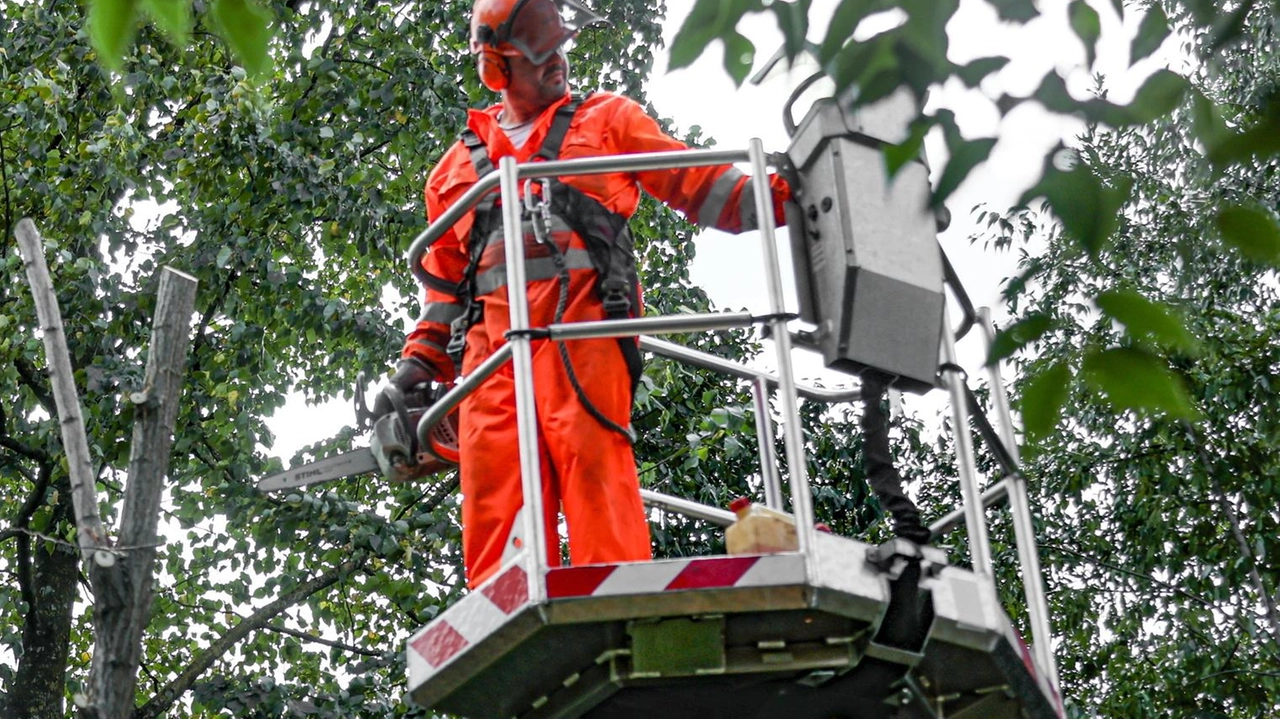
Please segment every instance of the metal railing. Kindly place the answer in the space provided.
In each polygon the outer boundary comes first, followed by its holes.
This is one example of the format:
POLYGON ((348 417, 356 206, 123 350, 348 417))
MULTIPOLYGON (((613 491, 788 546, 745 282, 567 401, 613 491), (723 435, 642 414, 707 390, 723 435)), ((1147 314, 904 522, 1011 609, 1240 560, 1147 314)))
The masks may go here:
MULTIPOLYGON (((774 216, 768 182, 753 182, 769 299, 769 313, 760 317, 742 311, 557 324, 538 329, 539 335, 555 340, 639 336, 642 349, 749 382, 755 408, 764 497, 768 507, 783 510, 780 472, 774 450, 773 418, 767 406, 770 391, 778 391, 792 512, 807 576, 813 577, 814 518, 799 418, 798 397, 832 403, 861 399, 859 388, 836 390, 796 384, 792 369, 791 350, 775 236, 774 216), (775 341, 777 373, 757 370, 650 335, 762 326, 775 341)), ((521 217, 520 180, 554 177, 718 165, 750 161, 754 177, 765 177, 769 168, 760 141, 752 140, 748 150, 695 150, 600 157, 521 164, 507 156, 414 240, 406 255, 417 277, 424 278, 421 260, 427 249, 490 192, 501 191, 507 283, 510 307, 509 341, 462 379, 421 418, 419 429, 431 428, 504 363, 513 362, 525 511, 521 511, 521 535, 526 538, 530 602, 545 601, 546 547, 531 370, 532 364, 521 217)), ((988 346, 993 332, 988 316, 977 317, 952 272, 947 274, 964 315, 959 333, 944 326, 939 380, 950 394, 963 505, 929 526, 936 538, 964 523, 969 537, 970 559, 976 575, 995 581, 984 510, 1007 500, 1014 517, 1015 536, 1033 636, 1034 659, 1056 693, 1059 686, 1044 591, 1024 479, 1019 472, 1011 418, 997 366, 989 368, 995 408, 1001 427, 999 436, 982 436, 1005 465, 1005 477, 983 491, 979 485, 969 421, 972 413, 963 370, 956 363, 955 342, 977 323, 988 346)), ((641 491, 645 504, 721 525, 735 521, 732 512, 648 490, 641 491)))

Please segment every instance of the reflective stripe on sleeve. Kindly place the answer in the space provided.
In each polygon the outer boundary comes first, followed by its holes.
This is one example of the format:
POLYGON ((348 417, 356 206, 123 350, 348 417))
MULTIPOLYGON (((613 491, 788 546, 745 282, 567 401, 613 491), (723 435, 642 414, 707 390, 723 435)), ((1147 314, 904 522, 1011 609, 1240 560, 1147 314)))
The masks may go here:
POLYGON ((447 355, 447 348, 439 344, 420 338, 415 338, 408 343, 411 345, 416 345, 427 351, 421 354, 427 354, 433 352, 443 355, 447 355))
MULTIPOLYGON (((501 263, 477 275, 475 281, 475 296, 482 296, 506 285, 507 275, 507 267, 505 263, 501 263)), ((553 257, 541 257, 525 260, 526 282, 549 279, 559 274, 553 257)), ((583 249, 572 248, 563 252, 564 264, 568 270, 593 269, 589 252, 583 249)))
POLYGON ((729 200, 733 190, 744 173, 736 168, 730 168, 715 181, 699 209, 697 213, 696 222, 701 225, 711 227, 716 226, 723 210, 729 200))
POLYGON ((751 177, 744 184, 740 198, 739 217, 741 231, 755 230, 759 227, 753 184, 756 178, 751 177))
POLYGON ((462 316, 464 312, 463 306, 458 303, 432 302, 426 304, 418 318, 418 322, 435 322, 448 325, 455 319, 462 316))

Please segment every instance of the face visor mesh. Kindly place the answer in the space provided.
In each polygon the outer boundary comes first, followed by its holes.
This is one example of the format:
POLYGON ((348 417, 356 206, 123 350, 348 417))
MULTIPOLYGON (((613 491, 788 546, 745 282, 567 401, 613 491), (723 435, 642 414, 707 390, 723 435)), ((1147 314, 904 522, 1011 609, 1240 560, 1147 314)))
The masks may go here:
POLYGON ((592 24, 605 22, 603 18, 574 0, 519 0, 508 19, 496 28, 481 27, 472 43, 472 52, 478 52, 481 44, 487 44, 499 53, 509 56, 522 55, 535 65, 543 64, 567 41, 576 35, 580 29, 592 24))

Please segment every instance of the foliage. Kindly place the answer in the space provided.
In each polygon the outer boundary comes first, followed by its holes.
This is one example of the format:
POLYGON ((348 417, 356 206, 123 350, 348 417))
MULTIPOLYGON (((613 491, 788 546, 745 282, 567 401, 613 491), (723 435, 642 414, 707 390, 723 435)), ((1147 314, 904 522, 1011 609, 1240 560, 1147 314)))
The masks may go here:
MULTIPOLYGON (((1131 194, 1116 213, 1116 233, 1090 252, 1043 212, 1024 207, 990 224, 996 243, 1019 248, 1026 271, 1005 289, 1018 328, 1033 327, 1017 357, 1023 407, 1054 406, 1061 420, 1045 419, 1032 465, 1043 519, 1041 541, 1053 571, 1053 607, 1067 696, 1103 716, 1272 716, 1279 710, 1280 618, 1276 611, 1277 450, 1280 443, 1275 384, 1279 362, 1280 301, 1273 258, 1254 249, 1270 242, 1280 190, 1276 156, 1251 150, 1234 163, 1220 163, 1197 123, 1209 106, 1232 128, 1260 127, 1273 120, 1280 66, 1275 57, 1275 16, 1262 7, 1240 18, 1240 37, 1229 44, 1173 5, 1169 22, 1187 26, 1186 50, 1194 62, 1191 93, 1165 118, 1130 128, 1092 127, 1079 141, 1080 166, 1103 186, 1132 185, 1131 194), (1182 389, 1171 412, 1115 412, 1122 393, 1139 391, 1154 373, 1182 389), (1095 358, 1108 354, 1134 366, 1122 374, 1106 375, 1095 358), (1054 402, 1037 401, 1035 394, 1057 392, 1054 402)), ((1129 407, 1160 397, 1153 388, 1127 403, 1129 407)))
MULTIPOLYGON (((406 713, 395 687, 404 683, 400 641, 454 596, 458 588, 456 504, 442 486, 394 487, 370 478, 334 490, 267 498, 252 490, 252 481, 279 466, 265 421, 291 391, 316 399, 349 393, 359 373, 382 373, 399 347, 404 319, 416 315, 415 291, 399 253, 423 226, 420 192, 427 168, 456 136, 466 107, 486 101, 466 51, 465 4, 277 3, 270 6, 269 64, 246 73, 244 49, 234 54, 208 30, 235 24, 228 0, 209 6, 195 3, 186 42, 166 42, 149 26, 119 45, 113 73, 97 62, 105 16, 133 4, 94 3, 88 22, 76 3, 7 3, 0 24, 0 225, 6 244, 0 303, 0 517, 0 643, 0 694, 20 716, 62 716, 63 701, 84 679, 91 643, 89 615, 75 611, 77 559, 60 543, 74 536, 41 350, 11 227, 23 216, 32 216, 47 238, 108 516, 115 511, 128 454, 131 413, 120 397, 140 380, 158 266, 171 264, 201 279, 193 343, 162 526, 169 542, 161 551, 156 607, 144 647, 139 716, 155 716, 177 701, 197 715, 238 703, 270 715, 388 716, 406 713)), ((583 83, 637 91, 660 27, 645 3, 615 3, 614 29, 579 44, 574 60, 583 83)), ((305 449, 293 462, 352 446, 347 433, 305 449)))
MULTIPOLYGON (((672 67, 687 66, 717 39, 723 44, 726 72, 740 84, 755 60, 755 46, 735 29, 742 18, 751 13, 772 13, 785 40, 782 52, 792 62, 806 48, 855 107, 870 104, 904 88, 923 106, 926 93, 955 79, 971 89, 1002 70, 1009 59, 994 55, 959 65, 948 58, 948 25, 959 8, 959 0, 843 0, 837 3, 824 37, 808 43, 811 0, 699 0, 672 44, 672 67), (858 31, 883 24, 888 17, 897 24, 876 34, 858 31)), ((1026 103, 1118 129, 1135 127, 1164 117, 1185 101, 1194 103, 1191 130, 1220 173, 1280 154, 1280 109, 1273 101, 1241 124, 1228 121, 1239 116, 1225 98, 1209 96, 1185 78, 1166 69, 1151 73, 1128 104, 1112 103, 1103 95, 1079 99, 1069 91, 1064 78, 1051 69, 1029 97, 1000 94, 990 99, 1003 115, 1026 103)), ((1042 197, 1074 246, 1092 257, 1110 247, 1119 226, 1119 210, 1135 198, 1132 178, 1124 174, 1101 179, 1090 167, 1071 161, 1070 154, 1058 151, 1045 156, 1040 181, 1023 195, 1024 204, 1042 197)), ((1192 399, 1178 378, 1160 369, 1168 358, 1164 346, 1139 343, 1122 351, 1101 351, 1089 356, 1084 377, 1090 390, 1108 397, 1117 407, 1184 419, 1194 418, 1192 399), (1144 379, 1140 384, 1122 380, 1136 372, 1144 379)), ((1230 12, 1218 12, 1218 2, 1182 0, 1162 6, 1143 2, 1144 16, 1130 47, 1130 63, 1138 63, 1172 39, 1171 25, 1186 27, 1206 49, 1221 50, 1238 42, 1249 13, 1264 17, 1280 9, 1280 2, 1230 2, 1230 12)), ((928 129, 940 128, 948 150, 932 199, 940 206, 973 170, 988 158, 996 139, 964 137, 950 111, 944 108, 918 115, 908 141, 885 149, 886 166, 890 174, 902 165, 902 158, 915 156, 928 129)), ((1213 240, 1240 248, 1256 260, 1276 266, 1280 257, 1280 226, 1274 212, 1250 206, 1213 207, 1219 231, 1211 233, 1213 240)), ((1067 5, 1069 25, 1085 51, 1086 69, 1095 63, 1102 25, 1100 12, 1121 16, 1134 10, 1118 0, 1109 3, 1072 0, 1067 5)), ((1035 441, 1052 431, 1063 398, 1046 379, 1025 398, 1029 438, 1035 441)), ((1024 24, 1040 16, 1040 5, 1032 0, 986 0, 1004 23, 1024 24)), ((1161 315, 1167 323, 1177 313, 1150 296, 1145 316, 1161 315)), ((1018 337, 1005 332, 1002 344, 1020 347, 1036 339, 1024 332, 1018 337)), ((1022 281, 1034 281, 1041 268, 1033 264, 1022 281)), ((1101 311, 1109 314, 1114 303, 1102 302, 1101 311)), ((1051 370, 1057 375, 1070 368, 1058 365, 1051 370)), ((1185 335, 1185 327, 1168 330, 1185 335)))
MULTIPOLYGON (((990 361, 1015 356, 1020 371, 1019 400, 1031 446, 1044 545, 1052 572, 1052 615, 1061 632, 1065 692, 1079 713, 1109 716, 1274 716, 1280 623, 1275 604, 1276 397, 1277 261, 1280 251, 1276 162, 1280 147, 1275 31, 1280 2, 1172 0, 1139 4, 1070 1, 1067 16, 1090 68, 1095 60, 1104 14, 1144 13, 1130 48, 1131 65, 1167 46, 1192 61, 1185 77, 1164 69, 1151 74, 1127 104, 1112 103, 1102 89, 1084 98, 1071 93, 1064 78, 1051 70, 1031 95, 992 97, 1002 115, 1027 102, 1086 120, 1091 128, 1075 149, 1058 148, 1043 158, 1041 178, 1021 199, 1025 206, 1042 199, 1041 209, 983 215, 1000 246, 1018 245, 1024 263, 1005 294, 1016 321, 999 336, 990 361)), ((790 59, 807 46, 854 106, 869 104, 905 87, 918 99, 954 79, 972 88, 1005 66, 1004 57, 982 58, 960 67, 949 59, 946 29, 958 2, 841 0, 823 39, 806 46, 809 1, 700 0, 673 45, 673 66, 685 65, 719 39, 729 75, 740 82, 750 69, 755 50, 735 27, 750 12, 775 16, 790 59), (852 39, 864 22, 889 16, 896 26, 852 39)), ((915 154, 927 129, 939 127, 949 150, 933 200, 940 204, 989 153, 995 139, 964 137, 946 108, 919 117, 908 142, 884 151, 889 173, 915 154)), ((1040 14, 1040 4, 1027 0, 986 0, 1004 22, 1023 25, 1040 14)))
MULTIPOLYGON (((113 518, 124 477, 132 416, 124 396, 140 382, 159 266, 172 265, 200 279, 193 339, 162 521, 155 608, 144 641, 137 715, 398 716, 415 713, 403 702, 403 639, 457 597, 462 583, 453 477, 418 486, 391 485, 375 477, 269 498, 251 489, 256 479, 280 467, 265 420, 294 392, 314 400, 349 394, 360 373, 382 373, 400 345, 404 320, 416 314, 415 288, 399 254, 423 226, 420 191, 427 170, 457 135, 466 108, 487 102, 466 51, 466 3, 393 4, 337 0, 203 3, 93 0, 87 19, 75 2, 8 3, 0 20, 0 228, 5 238, 0 303, 0 685, 0 711, 34 717, 58 717, 84 680, 92 647, 90 597, 79 588, 67 484, 33 311, 11 236, 18 218, 32 216, 46 238, 108 519, 113 518)), ((720 505, 749 490, 755 452, 751 403, 741 387, 656 359, 647 370, 637 410, 643 480, 647 486, 720 505)), ((648 2, 612 2, 609 27, 580 37, 571 59, 582 86, 615 89, 640 99, 662 18, 648 2)), ((821 407, 805 407, 820 512, 848 532, 872 527, 879 513, 847 487, 862 487, 850 417, 831 422, 821 407)), ((652 311, 706 311, 708 298, 688 283, 691 225, 648 201, 634 223, 652 311)), ((664 555, 707 553, 717 541, 703 524, 672 521, 654 529, 664 555)), ((759 349, 742 332, 683 340, 726 357, 743 359, 759 349)), ((302 450, 290 464, 351 448, 356 432, 350 429, 302 450)))

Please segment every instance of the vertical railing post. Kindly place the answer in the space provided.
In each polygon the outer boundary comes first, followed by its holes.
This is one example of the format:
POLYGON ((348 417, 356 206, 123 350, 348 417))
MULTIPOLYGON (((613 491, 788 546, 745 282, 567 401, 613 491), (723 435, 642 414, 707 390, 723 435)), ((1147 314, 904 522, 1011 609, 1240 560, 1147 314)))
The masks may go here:
POLYGON ((975 573, 993 582, 994 574, 983 504, 976 478, 977 474, 969 425, 969 413, 962 369, 957 364, 955 341, 950 325, 949 313, 944 310, 944 320, 942 331, 943 368, 941 375, 950 393, 958 470, 972 565, 975 573))
MULTIPOLYGON (((1052 631, 1045 587, 1038 555, 1038 548, 1025 478, 1018 472, 1008 478, 1008 499, 1012 516, 1032 634, 1032 649, 1040 669, 1049 680, 1054 691, 1060 693, 1057 669, 1052 644, 1052 631)), ((1016 463, 1021 463, 1010 409, 998 362, 988 365, 991 394, 998 422, 997 428, 1006 450, 1016 463)), ((984 307, 977 312, 985 344, 984 355, 989 354, 995 333, 988 308, 984 307)))
POLYGON ((763 377, 757 377, 751 381, 751 388, 755 414, 756 430, 761 467, 762 481, 766 507, 780 511, 784 509, 781 493, 781 482, 777 462, 772 418, 769 406, 769 384, 763 377))
POLYGON ((513 370, 524 511, 521 515, 525 548, 529 554, 527 561, 530 603, 541 603, 545 597, 543 577, 549 538, 545 536, 544 529, 536 411, 532 378, 531 340, 528 334, 529 318, 518 166, 513 156, 505 156, 499 162, 500 180, 511 331, 508 340, 513 349, 513 370))
POLYGON ((813 577, 814 516, 805 460, 804 439, 799 416, 798 402, 791 358, 791 338, 787 327, 780 267, 776 244, 772 195, 762 141, 754 137, 750 142, 748 153, 752 167, 754 198, 763 248, 769 299, 769 328, 776 347, 779 381, 779 399, 781 403, 788 470, 790 474, 793 514, 795 518, 799 551, 804 555, 807 576, 813 577))

